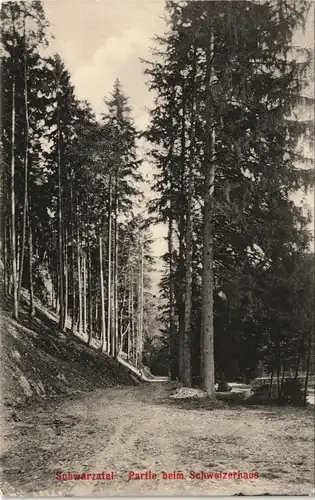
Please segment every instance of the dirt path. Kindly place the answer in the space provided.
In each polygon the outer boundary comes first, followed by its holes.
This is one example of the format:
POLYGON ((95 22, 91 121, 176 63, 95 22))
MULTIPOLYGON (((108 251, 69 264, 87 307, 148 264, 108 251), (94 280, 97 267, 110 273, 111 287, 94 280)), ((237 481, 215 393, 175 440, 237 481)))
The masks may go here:
POLYGON ((241 492, 245 494, 310 494, 313 488, 313 439, 312 414, 303 410, 243 408, 239 407, 210 410, 168 400, 170 388, 167 383, 145 385, 138 387, 112 388, 46 402, 27 411, 14 411, 4 433, 3 480, 2 492, 6 495, 75 496, 142 495, 170 495, 174 494, 199 495, 233 495, 241 492), (251 480, 231 479, 189 479, 190 471, 221 472, 258 472, 260 478, 251 480), (114 473, 114 479, 57 481, 56 473, 114 473), (140 472, 150 471, 157 474, 157 479, 147 480, 133 480, 128 478, 129 471, 140 472), (162 472, 183 472, 185 479, 165 480, 160 477, 162 472))

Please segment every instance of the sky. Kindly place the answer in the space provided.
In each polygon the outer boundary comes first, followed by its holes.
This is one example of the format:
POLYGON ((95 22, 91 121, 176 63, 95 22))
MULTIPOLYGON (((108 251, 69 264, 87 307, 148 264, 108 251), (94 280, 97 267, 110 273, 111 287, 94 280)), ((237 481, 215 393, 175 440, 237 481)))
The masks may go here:
MULTIPOLYGON (((140 59, 150 60, 151 56, 150 48, 155 44, 150 40, 157 34, 163 34, 165 25, 163 20, 164 0, 44 0, 43 3, 47 18, 51 24, 51 30, 55 38, 50 44, 50 52, 58 52, 64 61, 71 74, 77 97, 89 101, 97 114, 104 110, 103 98, 109 96, 116 78, 119 79, 133 109, 133 117, 138 128, 144 129, 148 122, 148 110, 153 104, 153 97, 145 83, 144 66, 140 59)), ((167 229, 162 225, 156 225, 152 230, 152 252, 155 257, 159 257, 166 252, 167 247, 165 239, 167 229)), ((143 186, 146 201, 154 196, 150 188, 152 184, 152 166, 145 162, 141 168, 148 183, 143 186)), ((152 293, 158 294, 158 282, 161 276, 162 262, 156 259, 155 270, 152 274, 152 293)))
POLYGON ((51 45, 52 49, 59 52, 71 72, 76 89, 78 97, 88 99, 96 111, 103 109, 103 99, 112 89, 115 79, 119 78, 127 94, 130 98, 138 126, 145 126, 147 119, 145 107, 153 102, 145 83, 145 78, 143 74, 144 65, 140 62, 140 58, 150 59, 150 39, 157 33, 163 33, 164 23, 160 17, 163 13, 164 3, 160 1, 128 0, 44 0, 44 6, 48 20, 51 22, 55 40, 51 45))
MULTIPOLYGON (((104 109, 103 99, 110 94, 115 80, 118 78, 130 100, 136 125, 142 130, 148 122, 147 109, 152 106, 154 97, 146 85, 145 66, 139 59, 151 60, 151 48, 154 44, 151 38, 164 32, 165 28, 163 17, 164 1, 158 0, 43 0, 46 16, 51 25, 51 31, 55 37, 50 44, 50 52, 58 52, 64 61, 71 74, 77 97, 89 101, 97 114, 104 109)), ((160 225, 153 228, 153 254, 158 257, 166 251, 166 228, 160 225)), ((305 33, 298 32, 294 41, 300 45, 314 46, 314 10, 311 10, 305 33)), ((144 162, 143 173, 152 182, 152 165, 144 162)), ((315 202, 311 192, 306 198, 306 202, 313 208, 315 202)), ((150 199, 153 195, 149 183, 145 188, 145 196, 150 199)), ((294 199, 299 203, 303 196, 299 193, 294 199)), ((156 270, 156 278, 160 271, 156 270)))

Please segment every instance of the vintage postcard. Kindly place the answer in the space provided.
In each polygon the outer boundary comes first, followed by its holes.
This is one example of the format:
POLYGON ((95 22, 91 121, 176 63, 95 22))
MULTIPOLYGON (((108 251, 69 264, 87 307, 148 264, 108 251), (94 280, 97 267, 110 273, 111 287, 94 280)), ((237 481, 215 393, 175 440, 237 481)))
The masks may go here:
POLYGON ((180 0, 4 0, 1 4, 1 236, 0 278, 1 298, 1 494, 6 496, 195 496, 314 495, 314 21, 314 4, 307 0, 216 1, 180 0))

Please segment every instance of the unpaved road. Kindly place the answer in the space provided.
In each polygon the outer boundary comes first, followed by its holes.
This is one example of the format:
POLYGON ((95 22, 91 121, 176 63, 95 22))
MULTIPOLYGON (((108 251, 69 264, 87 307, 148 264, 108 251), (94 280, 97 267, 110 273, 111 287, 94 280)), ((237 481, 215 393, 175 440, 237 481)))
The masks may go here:
POLYGON ((313 454, 314 445, 313 418, 312 412, 297 409, 228 407, 211 410, 206 407, 196 408, 195 403, 174 401, 168 398, 171 389, 168 383, 156 383, 134 387, 112 388, 46 402, 28 409, 15 410, 9 413, 10 421, 4 425, 2 448, 3 454, 2 491, 4 495, 51 496, 170 495, 231 495, 239 493, 248 494, 310 494, 314 487, 313 478, 314 467, 313 454), (260 478, 251 480, 231 479, 189 479, 190 471, 221 472, 243 471, 258 472, 260 478), (114 472, 114 480, 56 480, 56 473, 91 473, 114 472), (142 472, 149 471, 157 473, 157 480, 128 480, 129 471, 142 472), (185 479, 163 480, 160 474, 164 472, 184 472, 185 479))

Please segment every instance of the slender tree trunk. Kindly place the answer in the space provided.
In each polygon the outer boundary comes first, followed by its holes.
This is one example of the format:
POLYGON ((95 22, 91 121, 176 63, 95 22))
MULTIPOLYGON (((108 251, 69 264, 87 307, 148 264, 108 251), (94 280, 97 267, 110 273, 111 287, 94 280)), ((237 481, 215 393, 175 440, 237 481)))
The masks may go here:
MULTIPOLYGON (((140 357, 141 345, 141 267, 140 260, 138 261, 137 278, 137 319, 136 340, 136 367, 139 368, 141 367, 141 355, 140 357)), ((139 254, 140 256, 140 251, 139 254)))
POLYGON ((136 343, 135 338, 135 322, 134 313, 135 315, 134 308, 134 284, 132 280, 131 287, 131 328, 132 348, 132 359, 135 366, 137 366, 136 343))
POLYGON ((270 380, 270 384, 269 388, 268 399, 270 399, 272 395, 272 389, 273 381, 274 371, 274 367, 272 367, 272 370, 270 380))
MULTIPOLYGON (((140 343, 141 327, 140 325, 141 319, 140 306, 141 308, 140 299, 141 292, 140 285, 140 263, 138 260, 137 279, 137 313, 136 334, 136 367, 139 368, 139 364, 140 343)), ((140 256, 140 251, 139 254, 140 256)))
POLYGON ((83 258, 83 330, 85 334, 87 331, 87 292, 86 287, 87 289, 86 264, 86 240, 84 243, 84 250, 82 260, 83 258))
POLYGON ((11 248, 12 256, 11 254, 12 266, 12 277, 13 299, 13 318, 18 320, 18 294, 17 271, 16 234, 16 225, 15 202, 15 105, 16 107, 15 99, 16 101, 15 94, 16 93, 15 86, 15 76, 13 73, 12 78, 12 110, 11 117, 12 121, 11 132, 11 248))
POLYGON ((277 335, 275 343, 275 347, 276 351, 275 354, 276 366, 277 386, 277 396, 279 399, 280 393, 280 388, 281 390, 280 383, 281 366, 280 363, 280 354, 279 335, 277 331, 277 335))
POLYGON ((81 272, 81 252, 80 237, 78 221, 78 210, 77 213, 77 261, 78 283, 78 304, 79 308, 78 313, 78 329, 79 333, 82 333, 82 293, 81 272))
POLYGON ((113 356, 117 358, 118 350, 118 338, 119 334, 118 329, 118 179, 117 181, 118 172, 116 172, 116 176, 115 199, 115 211, 114 242, 114 335, 113 339, 114 343, 113 356))
MULTIPOLYGON (((25 196, 24 200, 23 211, 23 219, 22 234, 21 247, 20 256, 19 273, 18 292, 17 296, 18 300, 18 306, 19 306, 23 275, 24 271, 24 256, 25 252, 26 234, 27 212, 27 208, 28 204, 27 199, 27 181, 24 181, 25 196)), ((27 175, 27 165, 26 167, 27 162, 26 157, 24 161, 25 163, 25 175, 27 175)))
POLYGON ((119 334, 119 338, 118 351, 118 355, 121 355, 123 351, 124 333, 123 314, 123 308, 121 308, 120 313, 120 317, 119 334))
POLYGON ((196 76, 196 46, 194 43, 193 68, 192 76, 193 80, 193 84, 191 108, 191 121, 190 144, 190 154, 188 175, 187 196, 186 238, 185 261, 185 313, 183 349, 183 360, 182 381, 184 386, 190 387, 192 382, 191 377, 191 320, 192 298, 192 263, 193 241, 192 203, 193 193, 193 174, 194 158, 195 136, 195 117, 196 113, 195 108, 196 93, 195 90, 196 84, 195 80, 196 76))
POLYGON ((57 119, 58 141, 57 147, 58 149, 58 238, 59 260, 59 328, 62 333, 65 329, 65 307, 64 284, 64 245, 63 222, 62 190, 62 137, 60 117, 60 92, 59 83, 58 81, 57 96, 57 119))
POLYGON ((69 288, 68 269, 66 262, 65 271, 65 329, 66 327, 67 320, 68 314, 68 298, 69 288))
POLYGON ((93 313, 92 292, 92 286, 91 265, 91 257, 90 240, 88 237, 87 248, 87 254, 88 276, 88 323, 89 341, 88 339, 89 344, 91 344, 93 335, 93 313))
MULTIPOLYGON (((107 352, 105 351, 109 349, 108 348, 106 340, 105 314, 105 302, 104 289, 103 266, 103 260, 102 239, 101 232, 100 230, 99 239, 99 249, 100 271, 100 279, 101 301, 101 321, 102 343, 102 352, 107 352)), ((108 310, 108 316, 110 316, 110 312, 108 310)))
POLYGON ((144 245, 143 236, 141 239, 141 330, 142 336, 143 338, 144 328, 144 245))
MULTIPOLYGON (((16 261, 17 269, 16 273, 17 277, 17 286, 18 288, 19 274, 20 254, 21 240, 20 234, 20 230, 19 217, 16 217, 16 261)), ((19 306, 18 309, 19 311, 19 306)))
MULTIPOLYGON (((59 314, 59 280, 58 273, 56 270, 55 282, 56 280, 55 297, 55 310, 56 314, 59 314)), ((58 262, 57 265, 58 267, 58 262)))
MULTIPOLYGON (((64 318, 65 328, 66 330, 66 325, 68 313, 68 296, 69 290, 68 269, 68 265, 67 248, 66 244, 64 244, 64 281, 65 285, 64 292, 64 303, 65 301, 64 310, 64 318)), ((65 242, 67 241, 67 233, 66 231, 65 238, 65 242)))
POLYGON ((306 406, 307 402, 307 398, 308 386, 310 369, 311 359, 311 343, 313 332, 310 330, 308 338, 307 353, 306 372, 305 382, 304 387, 303 406, 306 406))
POLYGON ((71 168, 70 196, 70 227, 71 249, 71 306, 71 331, 74 332, 75 324, 75 309, 76 305, 75 284, 75 275, 74 271, 75 261, 74 238, 74 221, 73 198, 73 173, 71 168))
POLYGON ((3 219, 2 217, 3 225, 3 253, 4 275, 3 287, 4 291, 4 296, 10 296, 11 272, 11 266, 10 243, 10 220, 9 193, 10 188, 9 185, 10 180, 8 178, 8 174, 6 168, 3 168, 2 174, 3 190, 3 219))
POLYGON ((12 240, 11 219, 11 201, 10 197, 11 195, 10 191, 11 187, 11 177, 9 181, 8 200, 8 207, 9 211, 8 216, 7 234, 8 244, 8 253, 7 257, 8 261, 7 268, 8 266, 8 274, 7 272, 8 280, 8 284, 7 282, 8 290, 8 294, 11 298, 13 295, 13 290, 12 269, 12 240))
POLYGON ((178 277, 178 285, 177 303, 178 315, 179 337, 179 378, 182 383, 183 377, 184 355, 185 320, 185 305, 184 301, 185 283, 185 266, 184 251, 185 229, 185 213, 186 209, 185 204, 185 181, 186 159, 186 104, 184 99, 183 104, 182 120, 181 129, 181 182, 180 205, 179 232, 179 251, 178 264, 179 268, 178 277))
POLYGON ((192 204, 191 199, 189 199, 187 208, 188 210, 186 232, 186 248, 185 252, 186 256, 185 261, 185 325, 183 345, 183 354, 182 377, 181 377, 183 385, 187 387, 191 387, 191 319, 192 297, 192 223, 190 211, 191 211, 192 204))
POLYGON ((7 224, 7 216, 6 189, 5 174, 4 172, 2 173, 3 177, 3 186, 4 184, 3 193, 3 219, 2 217, 3 223, 3 253, 4 275, 4 280, 3 284, 4 296, 8 296, 8 272, 7 268, 8 258, 8 251, 7 224))
POLYGON ((203 260, 202 283, 201 335, 201 385, 203 390, 211 397, 215 397, 214 349, 213 300, 214 275, 213 268, 213 205, 215 174, 215 128, 212 122, 211 111, 211 89, 214 77, 212 63, 212 58, 214 51, 214 39, 211 31, 210 38, 210 45, 207 56, 207 94, 209 98, 207 114, 205 154, 205 181, 204 204, 203 237, 203 260))
POLYGON ((297 379, 298 377, 300 364, 301 358, 301 353, 299 353, 297 360, 295 372, 294 378, 297 379))
POLYGON ((8 287, 9 277, 8 273, 9 269, 8 270, 9 264, 8 266, 9 261, 8 234, 8 228, 7 205, 8 188, 7 181, 7 172, 6 168, 3 168, 1 173, 2 191, 3 196, 2 197, 2 216, 3 232, 0 225, 0 229, 2 236, 2 250, 4 271, 3 274, 3 295, 6 296, 8 295, 8 287))
POLYGON ((128 271, 127 273, 128 267, 129 256, 128 254, 127 261, 127 266, 126 272, 121 274, 125 274, 124 284, 124 288, 122 304, 120 310, 120 317, 119 334, 118 354, 119 353, 123 352, 123 346, 124 338, 126 334, 128 331, 128 326, 124 333, 124 316, 126 300, 127 292, 127 285, 128 271))
MULTIPOLYGON (((174 288, 174 282, 175 276, 174 272, 173 249, 173 233, 174 211, 174 203, 171 196, 170 201, 168 223, 168 243, 169 265, 169 326, 170 330, 169 353, 169 376, 171 380, 176 380, 178 376, 178 338, 176 326, 175 315, 174 288)), ((174 124, 172 119, 172 124, 171 128, 172 132, 169 150, 169 158, 172 162, 174 147, 174 124)), ((173 189, 173 180, 171 176, 170 185, 170 193, 173 189)))
POLYGON ((132 333, 131 329, 132 321, 132 308, 131 303, 132 299, 131 290, 131 280, 130 271, 129 274, 129 278, 128 297, 128 314, 129 328, 128 333, 127 352, 127 360, 130 361, 131 347, 132 333))
POLYGON ((170 341, 169 354, 170 358, 169 365, 169 376, 171 380, 176 380, 178 373, 178 363, 177 340, 177 335, 174 315, 174 280, 173 257, 173 209, 172 202, 170 202, 170 211, 168 223, 168 242, 169 264, 169 312, 170 334, 170 341))
POLYGON ((142 365, 143 349, 144 329, 144 245, 143 236, 141 236, 141 338, 140 336, 141 342, 140 347, 141 363, 141 367, 142 365))
MULTIPOLYGON (((98 311, 98 304, 97 295, 95 298, 95 310, 94 321, 94 325, 95 333, 96 331, 98 336, 99 328, 98 311)), ((105 334, 106 336, 106 332, 105 330, 105 334)), ((102 336, 101 339, 102 341, 102 336)))
POLYGON ((277 371, 277 396, 279 399, 281 391, 280 384, 280 367, 278 364, 277 371))
POLYGON ((298 377, 299 370, 300 366, 301 358, 304 346, 304 339, 301 339, 300 349, 299 350, 296 366, 295 370, 295 374, 294 378, 297 379, 298 377))
POLYGON ((31 197, 29 193, 28 212, 28 237, 29 259, 29 293, 30 297, 29 316, 31 318, 33 318, 35 314, 34 299, 33 273, 33 235, 31 215, 31 197))
POLYGON ((108 272, 107 287, 108 285, 107 294, 108 305, 107 320, 107 352, 110 353, 112 352, 111 338, 112 334, 111 330, 112 320, 111 309, 112 303, 111 299, 112 295, 112 284, 111 280, 112 274, 112 212, 111 214, 112 208, 112 195, 111 176, 109 182, 109 193, 108 216, 108 272))
POLYGON ((0 201, 1 210, 0 223, 0 236, 1 240, 0 251, 1 253, 0 258, 3 264, 3 279, 1 283, 2 294, 4 298, 6 295, 6 282, 7 284, 6 269, 7 258, 6 255, 6 222, 7 224, 6 215, 6 185, 5 178, 6 168, 4 165, 1 171, 0 169, 0 177, 1 191, 2 197, 0 201))
POLYGON ((24 163, 24 194, 23 217, 21 249, 19 271, 19 279, 17 297, 19 307, 20 295, 22 286, 22 282, 24 269, 24 259, 26 240, 27 211, 28 203, 28 162, 29 158, 28 154, 29 142, 29 123, 28 100, 28 87, 27 80, 28 76, 27 71, 26 39, 25 26, 25 16, 24 19, 24 42, 25 46, 24 51, 24 95, 25 117, 25 140, 24 163))
POLYGON ((280 389, 280 393, 279 397, 282 398, 283 396, 283 388, 285 376, 286 371, 286 367, 284 366, 283 365, 282 371, 281 382, 280 389))
POLYGON ((138 275, 138 307, 137 314, 138 318, 137 339, 136 346, 137 344, 137 368, 142 368, 142 361, 143 339, 143 323, 142 325, 143 317, 142 311, 143 305, 143 241, 141 235, 139 242, 139 252, 138 275))

